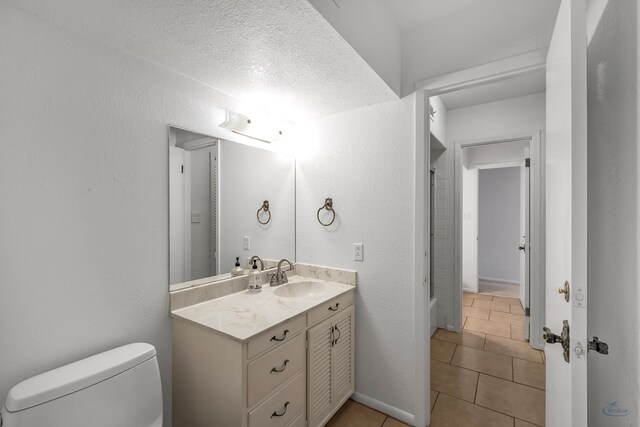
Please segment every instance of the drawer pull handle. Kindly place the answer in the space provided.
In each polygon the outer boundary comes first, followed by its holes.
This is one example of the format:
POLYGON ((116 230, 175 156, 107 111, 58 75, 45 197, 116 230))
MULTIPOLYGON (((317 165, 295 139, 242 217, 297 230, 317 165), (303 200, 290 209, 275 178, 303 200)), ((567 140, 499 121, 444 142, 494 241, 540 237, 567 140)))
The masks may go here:
POLYGON ((289 332, 289 330, 285 330, 283 333, 283 334, 282 338, 278 338, 274 335, 270 340, 271 341, 283 341, 285 340, 287 335, 289 332))
POLYGON ((285 415, 287 411, 287 408, 290 403, 288 400, 284 405, 284 407, 283 412, 279 414, 277 411, 274 411, 272 415, 271 414, 271 418, 276 417, 281 417, 285 415))
POLYGON ((289 359, 286 359, 283 364, 282 368, 278 369, 275 367, 272 368, 270 372, 271 373, 279 373, 283 372, 286 368, 288 363, 290 362, 289 359))
POLYGON ((338 344, 338 340, 339 340, 341 336, 341 332, 339 330, 337 325, 335 326, 335 330, 338 334, 338 337, 336 338, 335 339, 334 345, 337 345, 338 344))
POLYGON ((337 302, 336 301, 335 308, 333 307, 329 307, 328 310, 333 311, 337 311, 339 306, 339 303, 337 302))

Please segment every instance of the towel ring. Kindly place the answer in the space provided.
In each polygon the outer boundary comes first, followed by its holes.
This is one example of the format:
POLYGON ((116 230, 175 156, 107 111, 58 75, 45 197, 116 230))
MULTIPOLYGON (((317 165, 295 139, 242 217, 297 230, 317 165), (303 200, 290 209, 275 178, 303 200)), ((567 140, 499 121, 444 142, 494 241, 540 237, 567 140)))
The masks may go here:
POLYGON ((260 224, 265 225, 269 223, 271 219, 271 213, 269 209, 269 201, 264 199, 262 207, 259 208, 256 215, 257 219, 260 224), (268 218, 265 222, 261 221, 260 216, 261 211, 268 213, 268 218))
POLYGON ((333 208, 333 203, 332 198, 326 198, 324 204, 321 208, 319 208, 317 212, 317 216, 318 222, 322 225, 326 227, 332 225, 336 218, 336 214, 333 208), (320 214, 323 209, 327 209, 326 210, 331 212, 332 214, 332 218, 330 222, 328 223, 323 223, 321 219, 320 218, 320 214))

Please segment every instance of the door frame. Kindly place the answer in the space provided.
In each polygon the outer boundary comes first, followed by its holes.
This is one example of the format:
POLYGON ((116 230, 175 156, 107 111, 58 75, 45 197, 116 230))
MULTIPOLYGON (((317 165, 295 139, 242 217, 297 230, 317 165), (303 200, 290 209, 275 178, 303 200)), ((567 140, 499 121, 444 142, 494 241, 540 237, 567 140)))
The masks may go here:
MULTIPOLYGON (((414 141, 414 275, 414 372, 416 380, 414 386, 414 416, 413 425, 418 426, 427 426, 430 422, 430 342, 428 335, 430 328, 429 291, 429 243, 425 237, 425 230, 429 225, 430 197, 430 189, 425 187, 425 179, 430 167, 430 122, 428 115, 429 97, 457 90, 474 87, 523 75, 546 68, 546 49, 533 52, 420 81, 415 84, 414 105, 415 118, 414 141)), ((461 303, 460 296, 455 296, 454 303, 461 303)))
POLYGON ((518 135, 470 140, 455 142, 454 175, 454 280, 454 299, 458 301, 455 306, 454 331, 461 332, 462 328, 462 220, 462 153, 465 148, 484 146, 502 143, 529 141, 529 155, 531 159, 530 182, 530 229, 529 248, 535 248, 530 257, 530 286, 531 326, 530 330, 539 332, 531 337, 530 345, 538 349, 543 349, 542 330, 545 314, 544 307, 545 289, 543 280, 544 276, 544 207, 544 143, 542 137, 542 131, 537 131, 538 138, 534 135, 518 135))

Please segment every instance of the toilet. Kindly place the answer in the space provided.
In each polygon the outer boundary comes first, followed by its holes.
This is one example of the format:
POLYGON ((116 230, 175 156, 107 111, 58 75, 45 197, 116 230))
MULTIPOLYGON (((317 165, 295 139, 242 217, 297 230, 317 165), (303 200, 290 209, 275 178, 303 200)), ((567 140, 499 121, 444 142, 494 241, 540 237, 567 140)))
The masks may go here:
POLYGON ((145 343, 135 343, 113 349, 27 379, 13 387, 9 392, 1 413, 0 426, 10 427, 162 427, 163 417, 161 385, 155 347, 145 343))

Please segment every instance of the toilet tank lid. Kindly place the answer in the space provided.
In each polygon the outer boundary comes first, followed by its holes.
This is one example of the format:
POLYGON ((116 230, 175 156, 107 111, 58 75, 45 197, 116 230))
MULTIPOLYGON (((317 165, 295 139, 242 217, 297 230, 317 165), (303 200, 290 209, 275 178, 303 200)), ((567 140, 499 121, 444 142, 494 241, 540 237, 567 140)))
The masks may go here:
POLYGON ((156 356, 156 350, 152 345, 144 343, 133 343, 110 350, 78 361, 27 379, 13 387, 9 392, 4 407, 10 412, 17 412, 61 397, 98 383, 134 367, 156 356))

